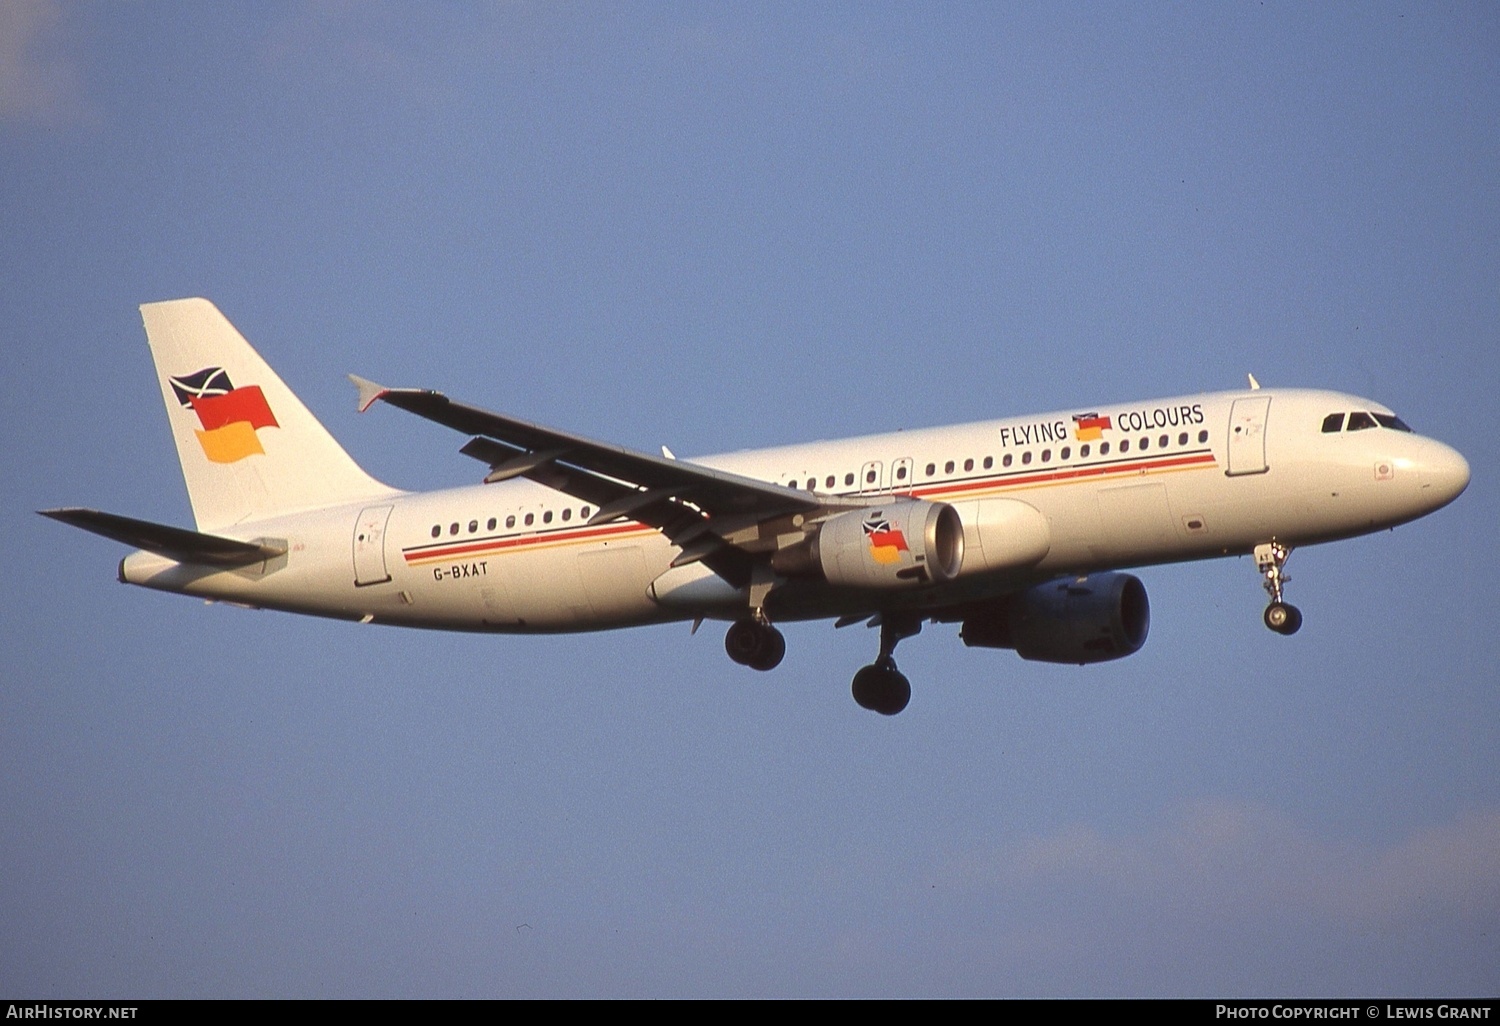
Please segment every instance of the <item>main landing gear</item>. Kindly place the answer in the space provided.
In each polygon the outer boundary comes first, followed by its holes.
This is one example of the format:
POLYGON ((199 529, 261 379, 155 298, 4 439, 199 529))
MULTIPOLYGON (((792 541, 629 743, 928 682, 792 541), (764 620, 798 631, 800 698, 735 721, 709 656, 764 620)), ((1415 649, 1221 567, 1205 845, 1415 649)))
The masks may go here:
MULTIPOLYGON (((921 627, 921 620, 909 614, 882 614, 880 651, 875 662, 859 670, 854 677, 851 690, 855 701, 864 708, 890 717, 904 710, 910 701, 911 687, 907 678, 897 669, 892 653, 900 640, 917 634, 921 627)), ((785 638, 761 613, 732 623, 725 637, 725 650, 733 661, 759 671, 770 671, 782 661, 786 648, 785 638)))
POLYGON ((737 621, 729 628, 725 638, 726 652, 733 661, 759 671, 768 671, 779 665, 785 655, 786 647, 784 636, 761 615, 737 621))
POLYGON ((1271 600, 1264 613, 1263 619, 1268 628, 1282 635, 1291 635, 1297 632, 1302 624, 1302 614, 1296 607, 1283 601, 1283 587, 1290 579, 1284 572, 1284 567, 1291 553, 1291 548, 1281 543, 1273 541, 1257 546, 1254 551, 1258 571, 1264 576, 1263 585, 1271 600))
POLYGON ((894 649, 901 639, 916 635, 921 629, 921 620, 911 615, 882 614, 880 652, 875 662, 859 670, 853 679, 851 691, 855 701, 863 708, 888 716, 894 715, 905 709, 911 697, 911 687, 907 678, 900 673, 893 658, 894 649))

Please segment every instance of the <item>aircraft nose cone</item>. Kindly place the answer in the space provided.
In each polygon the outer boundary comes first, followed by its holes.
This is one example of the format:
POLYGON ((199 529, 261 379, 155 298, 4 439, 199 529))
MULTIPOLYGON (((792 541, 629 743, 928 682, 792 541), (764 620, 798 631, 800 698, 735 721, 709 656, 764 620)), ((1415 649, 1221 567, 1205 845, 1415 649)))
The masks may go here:
POLYGON ((1466 460, 1459 452, 1445 445, 1435 444, 1431 452, 1424 455, 1420 472, 1423 490, 1435 509, 1452 502, 1465 490, 1470 480, 1470 467, 1466 460))

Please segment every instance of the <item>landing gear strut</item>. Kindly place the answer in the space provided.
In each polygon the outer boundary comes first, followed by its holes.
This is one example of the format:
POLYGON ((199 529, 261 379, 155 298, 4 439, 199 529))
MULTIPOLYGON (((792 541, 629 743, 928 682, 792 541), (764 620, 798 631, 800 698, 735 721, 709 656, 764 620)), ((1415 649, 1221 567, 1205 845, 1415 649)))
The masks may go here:
POLYGON ((759 671, 768 671, 779 665, 785 655, 786 645, 783 635, 762 616, 737 621, 729 629, 725 638, 726 652, 733 661, 759 671))
POLYGON ((1268 628, 1283 635, 1295 634, 1302 625, 1302 614, 1296 607, 1283 601, 1283 587, 1291 579, 1284 572, 1284 567, 1291 553, 1290 547, 1278 542, 1272 542, 1256 546, 1254 552, 1259 572, 1264 576, 1263 585, 1271 600, 1264 613, 1263 619, 1268 628))
POLYGON ((875 662, 859 670, 853 679, 851 691, 855 701, 863 708, 888 716, 898 714, 909 704, 911 689, 908 679, 900 673, 893 658, 894 649, 901 639, 916 635, 921 629, 921 620, 911 615, 882 614, 880 652, 875 662))

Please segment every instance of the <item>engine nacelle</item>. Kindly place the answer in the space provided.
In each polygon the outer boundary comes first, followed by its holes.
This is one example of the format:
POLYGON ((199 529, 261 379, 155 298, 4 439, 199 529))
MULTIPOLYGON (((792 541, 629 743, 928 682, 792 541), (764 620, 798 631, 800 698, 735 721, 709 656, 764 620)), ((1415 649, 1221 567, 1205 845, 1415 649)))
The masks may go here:
POLYGON ((839 514, 820 524, 816 532, 806 541, 776 553, 771 564, 778 572, 795 577, 820 577, 835 586, 892 589, 948 582, 961 571, 964 555, 964 526, 955 510, 946 504, 914 499, 894 499, 879 505, 839 514))
POLYGON ((988 498, 962 501, 953 504, 965 528, 965 547, 962 573, 966 576, 974 573, 1021 570, 1038 564, 1050 551, 1050 526, 1045 516, 1030 504, 1014 498, 988 498))
POLYGON ((1082 579, 1068 578, 1041 584, 993 604, 962 621, 961 637, 968 646, 1015 649, 1022 658, 1038 661, 1084 664, 1107 661, 1133 654, 1143 646, 1149 630, 1149 601, 1143 584, 1133 575, 1106 571, 1082 579))

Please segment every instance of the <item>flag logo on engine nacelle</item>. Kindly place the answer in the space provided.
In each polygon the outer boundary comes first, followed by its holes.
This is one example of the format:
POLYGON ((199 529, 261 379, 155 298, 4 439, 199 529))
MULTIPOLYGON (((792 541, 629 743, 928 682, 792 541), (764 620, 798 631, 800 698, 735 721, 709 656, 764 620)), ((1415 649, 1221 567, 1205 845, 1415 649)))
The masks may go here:
POLYGON ((909 548, 901 530, 892 526, 889 520, 879 510, 866 516, 863 521, 863 530, 871 546, 872 555, 876 562, 883 564, 890 564, 900 561, 902 552, 908 552, 909 548))
POLYGON ((195 433, 206 457, 214 463, 231 463, 265 451, 256 432, 261 428, 280 427, 259 385, 235 388, 223 367, 209 367, 188 375, 168 378, 172 389, 183 407, 196 413, 202 428, 195 433))

